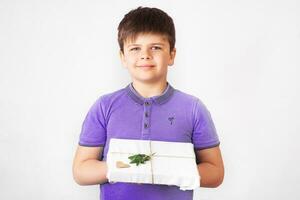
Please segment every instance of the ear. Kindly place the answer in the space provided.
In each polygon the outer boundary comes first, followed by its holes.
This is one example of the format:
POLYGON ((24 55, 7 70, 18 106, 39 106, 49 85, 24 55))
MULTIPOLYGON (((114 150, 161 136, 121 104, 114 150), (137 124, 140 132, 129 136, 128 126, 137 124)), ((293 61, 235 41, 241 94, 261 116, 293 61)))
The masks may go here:
POLYGON ((120 49, 119 54, 122 65, 126 68, 127 67, 126 64, 125 56, 121 50, 120 49))
POLYGON ((174 60, 176 55, 176 48, 174 47, 172 51, 170 53, 170 58, 168 64, 170 66, 172 66, 174 64, 174 60))

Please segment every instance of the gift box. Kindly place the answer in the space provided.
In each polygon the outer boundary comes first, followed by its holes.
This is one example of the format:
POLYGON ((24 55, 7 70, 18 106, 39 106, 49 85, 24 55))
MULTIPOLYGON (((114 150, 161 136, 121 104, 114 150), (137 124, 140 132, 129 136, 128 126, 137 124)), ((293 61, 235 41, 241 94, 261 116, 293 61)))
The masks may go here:
POLYGON ((138 183, 153 184, 174 185, 178 186, 182 190, 192 190, 200 187, 200 176, 197 168, 196 159, 192 143, 172 142, 145 140, 119 139, 114 138, 110 139, 106 162, 108 167, 107 178, 110 183, 119 182, 138 183), (130 163, 132 160, 128 158, 137 154, 143 154, 151 157, 142 163, 130 163))

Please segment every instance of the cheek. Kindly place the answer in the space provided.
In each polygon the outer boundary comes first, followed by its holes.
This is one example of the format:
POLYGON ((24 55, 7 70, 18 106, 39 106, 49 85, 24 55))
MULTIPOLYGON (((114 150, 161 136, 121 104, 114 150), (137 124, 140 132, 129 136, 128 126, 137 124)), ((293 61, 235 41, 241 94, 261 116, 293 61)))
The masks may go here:
POLYGON ((169 63, 170 57, 166 54, 164 55, 159 57, 159 61, 160 63, 165 65, 169 63))
POLYGON ((131 56, 127 56, 125 60, 126 64, 130 66, 134 64, 135 64, 136 60, 135 57, 131 56))
POLYGON ((138 56, 139 55, 134 54, 130 54, 128 57, 128 61, 131 62, 131 63, 136 61, 138 56))
POLYGON ((128 64, 131 66, 135 65, 136 64, 136 60, 132 58, 128 60, 128 64))

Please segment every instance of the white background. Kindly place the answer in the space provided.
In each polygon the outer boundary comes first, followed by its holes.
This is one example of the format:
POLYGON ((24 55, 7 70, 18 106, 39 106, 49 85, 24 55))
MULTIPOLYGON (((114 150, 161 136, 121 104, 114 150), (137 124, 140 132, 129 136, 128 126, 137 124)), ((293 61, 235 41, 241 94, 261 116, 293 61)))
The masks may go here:
POLYGON ((177 55, 174 66, 169 69, 168 80, 175 88, 199 97, 210 110, 221 141, 221 146, 225 167, 225 180, 219 188, 200 188, 195 191, 195 199, 204 200, 265 200, 300 199, 299 183, 300 171, 299 141, 300 89, 299 73, 300 61, 300 2, 295 0, 275 1, 260 0, 252 1, 161 1, 96 1, 8 1, 0 0, 0 199, 7 200, 27 199, 34 200, 62 200, 99 199, 98 186, 78 186, 72 178, 72 163, 82 123, 89 108, 100 95, 114 91, 126 86, 130 81, 129 73, 122 67, 118 56, 117 29, 118 23, 128 11, 141 5, 161 8, 173 18, 177 33, 177 55))

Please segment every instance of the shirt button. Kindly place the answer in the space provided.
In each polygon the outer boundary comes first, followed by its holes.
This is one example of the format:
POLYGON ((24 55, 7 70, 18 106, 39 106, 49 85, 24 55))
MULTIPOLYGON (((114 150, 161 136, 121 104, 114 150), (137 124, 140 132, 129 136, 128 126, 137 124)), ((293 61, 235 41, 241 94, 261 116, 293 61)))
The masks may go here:
POLYGON ((148 128, 148 124, 145 123, 144 126, 144 128, 148 128))
POLYGON ((147 112, 145 112, 145 117, 148 117, 149 116, 147 112))
POLYGON ((149 102, 145 102, 145 105, 150 105, 150 103, 149 102))

